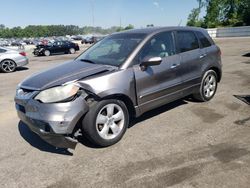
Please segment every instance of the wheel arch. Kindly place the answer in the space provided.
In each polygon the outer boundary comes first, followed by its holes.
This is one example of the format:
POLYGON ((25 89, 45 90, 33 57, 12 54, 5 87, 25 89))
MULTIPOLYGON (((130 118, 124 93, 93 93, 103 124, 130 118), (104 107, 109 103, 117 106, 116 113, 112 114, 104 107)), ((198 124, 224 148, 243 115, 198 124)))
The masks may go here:
POLYGON ((125 106, 126 106, 129 113, 130 118, 134 118, 136 115, 136 111, 134 107, 134 105, 131 99, 127 96, 123 94, 111 94, 113 95, 109 95, 99 99, 102 100, 111 99, 122 100, 120 101, 124 102, 125 106))
POLYGON ((2 59, 0 62, 1 63, 6 60, 10 60, 13 61, 17 66, 17 62, 16 64, 15 60, 8 58, 4 58, 6 59, 2 59))
POLYGON ((218 83, 221 81, 222 75, 221 70, 217 67, 211 67, 207 70, 212 70, 216 72, 217 76, 217 78, 218 80, 217 79, 218 83))

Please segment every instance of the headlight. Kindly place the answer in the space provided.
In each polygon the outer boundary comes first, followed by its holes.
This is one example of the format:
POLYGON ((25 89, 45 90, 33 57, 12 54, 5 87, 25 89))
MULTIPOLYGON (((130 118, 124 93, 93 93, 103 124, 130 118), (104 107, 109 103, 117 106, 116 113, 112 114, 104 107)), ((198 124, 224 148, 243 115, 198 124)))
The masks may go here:
POLYGON ((79 87, 73 84, 67 84, 69 85, 64 85, 48 89, 40 92, 35 98, 35 99, 40 101, 44 103, 50 103, 63 101, 72 97, 78 93, 79 87))

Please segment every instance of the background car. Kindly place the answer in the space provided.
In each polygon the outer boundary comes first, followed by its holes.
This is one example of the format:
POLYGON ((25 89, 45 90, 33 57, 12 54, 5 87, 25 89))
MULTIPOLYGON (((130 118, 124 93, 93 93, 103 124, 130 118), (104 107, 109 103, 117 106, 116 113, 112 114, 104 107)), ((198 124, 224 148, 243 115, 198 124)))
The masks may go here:
POLYGON ((81 41, 83 39, 82 36, 78 36, 80 35, 76 36, 72 36, 71 38, 72 40, 81 41))
POLYGON ((104 38, 106 37, 104 36, 91 36, 93 37, 89 37, 82 39, 81 43, 84 44, 92 44, 97 42, 103 39, 104 38))
POLYGON ((49 43, 46 45, 40 44, 42 45, 37 45, 35 49, 34 50, 33 54, 37 56, 41 55, 50 56, 52 54, 68 53, 73 54, 77 51, 81 50, 80 49, 78 45, 78 44, 68 41, 57 41, 53 43, 49 43))
POLYGON ((1 47, 0 48, 0 69, 1 71, 6 73, 13 72, 15 71, 17 67, 20 67, 28 64, 28 59, 25 52, 21 52, 14 50, 9 49, 1 47))
POLYGON ((85 37, 87 38, 83 38, 81 42, 81 44, 93 44, 94 42, 94 37, 85 37))

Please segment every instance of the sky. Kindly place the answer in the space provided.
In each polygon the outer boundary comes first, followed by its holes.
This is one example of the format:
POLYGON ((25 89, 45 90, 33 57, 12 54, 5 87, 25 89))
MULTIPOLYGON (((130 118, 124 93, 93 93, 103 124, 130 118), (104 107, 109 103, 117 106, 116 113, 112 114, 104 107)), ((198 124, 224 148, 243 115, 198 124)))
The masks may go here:
POLYGON ((19 26, 23 27, 29 25, 46 25, 57 24, 85 26, 99 26, 106 28, 113 26, 122 26, 124 27, 131 24, 138 28, 144 27, 149 24, 153 24, 156 26, 169 26, 186 25, 188 15, 192 9, 198 6, 197 0, 21 0, 2 0, 0 10, 1 8, 0 24, 3 24, 8 27, 12 27, 19 26))

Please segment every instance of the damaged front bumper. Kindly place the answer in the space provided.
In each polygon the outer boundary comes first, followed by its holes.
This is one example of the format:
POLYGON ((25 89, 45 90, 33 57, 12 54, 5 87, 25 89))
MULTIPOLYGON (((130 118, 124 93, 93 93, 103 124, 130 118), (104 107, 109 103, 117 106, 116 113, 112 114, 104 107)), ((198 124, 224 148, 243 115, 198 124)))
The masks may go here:
POLYGON ((42 49, 36 48, 38 49, 34 49, 33 54, 37 56, 42 55, 44 54, 44 50, 42 49))
POLYGON ((37 92, 32 92, 21 96, 16 96, 15 99, 16 107, 18 116, 32 131, 40 136, 44 140, 50 144, 56 147, 61 148, 70 148, 75 149, 77 141, 68 135, 72 135, 75 127, 78 122, 83 115, 87 112, 89 108, 85 100, 82 96, 77 97, 74 101, 62 103, 53 103, 49 104, 41 103, 33 99, 37 92))

